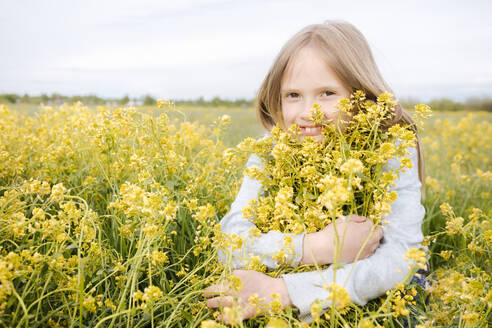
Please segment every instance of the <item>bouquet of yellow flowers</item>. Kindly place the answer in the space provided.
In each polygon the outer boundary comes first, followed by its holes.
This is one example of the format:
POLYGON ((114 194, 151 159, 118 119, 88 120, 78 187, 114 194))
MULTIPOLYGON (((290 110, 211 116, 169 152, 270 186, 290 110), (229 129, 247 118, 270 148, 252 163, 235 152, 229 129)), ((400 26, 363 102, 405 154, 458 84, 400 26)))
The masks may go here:
POLYGON ((339 114, 337 122, 326 122, 318 104, 314 104, 311 117, 315 124, 323 126, 322 133, 324 138, 321 142, 309 137, 299 140, 300 128, 294 124, 285 131, 276 125, 271 131, 271 135, 257 140, 248 138, 239 145, 239 149, 254 153, 261 159, 262 167, 247 167, 245 174, 260 181, 262 185, 261 193, 258 198, 253 200, 242 210, 245 216, 251 218, 261 232, 265 232, 273 230, 297 234, 305 231, 310 233, 320 230, 337 218, 345 215, 354 214, 368 217, 377 225, 389 211, 391 203, 397 196, 395 191, 390 191, 390 187, 400 172, 413 165, 407 156, 409 147, 415 146, 416 137, 413 125, 389 124, 393 117, 396 104, 390 93, 383 93, 375 101, 366 100, 364 92, 356 91, 349 99, 345 98, 338 103, 339 114), (400 166, 397 170, 385 167, 389 159, 400 159, 400 166))

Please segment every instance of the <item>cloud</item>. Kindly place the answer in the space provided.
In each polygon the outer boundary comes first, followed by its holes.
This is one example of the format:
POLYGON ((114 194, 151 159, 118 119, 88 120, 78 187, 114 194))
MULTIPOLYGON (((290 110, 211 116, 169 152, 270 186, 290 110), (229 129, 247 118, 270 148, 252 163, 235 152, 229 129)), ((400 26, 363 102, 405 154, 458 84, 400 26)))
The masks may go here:
POLYGON ((48 1, 32 1, 6 2, 0 3, 0 42, 8 51, 0 51, 0 92, 68 92, 73 94, 90 92, 105 96, 153 92, 184 97, 211 96, 234 97, 252 97, 281 46, 294 33, 307 24, 321 22, 328 18, 348 20, 358 27, 368 39, 383 74, 400 95, 421 96, 431 86, 439 96, 447 95, 457 97, 456 92, 464 92, 470 95, 490 91, 489 84, 480 82, 492 79, 492 67, 489 63, 492 53, 492 23, 486 17, 492 6, 488 1, 475 1, 472 5, 460 2, 434 1, 395 2, 391 1, 255 1, 243 2, 220 0, 152 1, 48 1), (444 87, 451 82, 464 87, 458 88, 444 87))

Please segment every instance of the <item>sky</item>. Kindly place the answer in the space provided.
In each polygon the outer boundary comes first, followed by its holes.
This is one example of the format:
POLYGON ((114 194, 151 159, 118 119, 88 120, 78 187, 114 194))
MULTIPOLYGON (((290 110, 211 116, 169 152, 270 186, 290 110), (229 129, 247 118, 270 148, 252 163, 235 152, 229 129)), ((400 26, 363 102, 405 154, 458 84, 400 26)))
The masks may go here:
POLYGON ((186 99, 219 97, 228 99, 253 98, 275 57, 284 43, 304 26, 330 19, 345 20, 356 26, 368 40, 382 74, 399 98, 426 100, 445 97, 460 101, 473 97, 492 97, 492 1, 423 0, 407 1, 382 0, 362 1, 305 0, 301 1, 279 0, 182 0, 162 1, 140 0, 31 0, 0 0, 0 93, 11 93, 36 95, 55 92, 67 95, 82 95, 93 94, 103 97, 136 97, 146 94, 159 98, 186 99))

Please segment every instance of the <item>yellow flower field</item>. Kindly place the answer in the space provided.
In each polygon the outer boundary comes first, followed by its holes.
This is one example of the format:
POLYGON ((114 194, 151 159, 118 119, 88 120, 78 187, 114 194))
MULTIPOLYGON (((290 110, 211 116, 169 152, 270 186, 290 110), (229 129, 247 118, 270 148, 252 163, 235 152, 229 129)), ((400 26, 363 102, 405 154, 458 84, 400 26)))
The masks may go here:
MULTIPOLYGON (((216 247, 222 242, 217 223, 226 213, 238 190, 247 156, 234 147, 246 137, 258 137, 262 133, 251 108, 182 108, 177 110, 169 103, 161 108, 91 108, 76 104, 57 107, 44 107, 29 111, 0 104, 0 327, 220 327, 213 310, 207 308, 202 293, 204 289, 231 273, 217 262, 216 247)), ((430 252, 430 287, 423 291, 412 285, 398 285, 386 295, 361 308, 349 303, 344 290, 333 285, 333 301, 341 308, 320 315, 313 327, 403 327, 406 319, 418 327, 486 327, 492 320, 491 262, 492 240, 492 113, 447 113, 437 112, 425 125, 422 135, 426 161, 426 197, 424 203, 427 212, 423 227, 430 252)), ((307 327, 296 319, 295 312, 270 310, 268 314, 237 324, 244 327, 307 327)), ((415 250, 407 253, 410 262, 418 267, 425 255, 415 250)), ((317 306, 313 303, 312 313, 317 315, 317 306)))

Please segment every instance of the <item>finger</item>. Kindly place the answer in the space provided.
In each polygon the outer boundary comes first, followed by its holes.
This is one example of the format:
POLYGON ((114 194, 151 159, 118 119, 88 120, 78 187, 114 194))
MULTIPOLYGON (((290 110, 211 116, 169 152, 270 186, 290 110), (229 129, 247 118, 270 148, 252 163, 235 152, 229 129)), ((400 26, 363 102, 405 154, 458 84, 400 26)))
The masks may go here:
POLYGON ((219 314, 218 316, 217 314, 216 320, 224 323, 228 324, 228 320, 226 321, 227 320, 223 318, 225 317, 221 314, 219 314))
POLYGON ((359 260, 362 260, 367 258, 371 256, 372 256, 372 254, 368 248, 365 248, 365 251, 363 252, 359 258, 359 260))
MULTIPOLYGON (((242 320, 251 319, 249 318, 255 317, 256 313, 256 311, 255 311, 250 308, 247 309, 243 308, 239 311, 241 311, 241 315, 240 313, 241 319, 242 320)), ((216 319, 230 325, 231 323, 231 321, 228 316, 225 310, 222 313, 217 315, 216 319)), ((236 321, 235 323, 237 324, 238 322, 236 321)))
POLYGON ((373 254, 372 250, 371 252, 371 247, 368 246, 370 245, 366 245, 363 249, 361 254, 359 258, 359 260, 361 260, 367 258, 373 254))
POLYGON ((226 307, 231 307, 233 304, 234 298, 231 296, 218 296, 220 297, 215 297, 207 300, 206 303, 207 307, 211 308, 226 307))
POLYGON ((218 283, 211 286, 210 286, 204 290, 203 297, 208 298, 216 296, 223 294, 224 295, 230 295, 230 291, 228 283, 225 281, 218 283))
POLYGON ((217 320, 222 322, 228 325, 231 324, 231 323, 227 315, 223 314, 221 314, 217 316, 217 320))
POLYGON ((376 229, 376 234, 379 242, 384 236, 384 233, 382 227, 380 226, 379 225, 376 229))
POLYGON ((366 217, 353 214, 349 216, 350 220, 350 221, 354 222, 359 223, 365 222, 367 219, 366 217))
POLYGON ((366 254, 366 257, 372 256, 376 251, 379 247, 379 243, 372 243, 367 245, 365 250, 366 254))
POLYGON ((346 222, 347 218, 347 216, 342 216, 340 217, 335 220, 335 223, 342 223, 346 222))
POLYGON ((374 247, 373 245, 372 253, 376 253, 375 252, 379 247, 379 245, 375 245, 374 247))
POLYGON ((368 242, 368 246, 369 244, 372 248, 373 245, 379 246, 381 238, 382 238, 382 232, 380 228, 376 228, 374 231, 370 232, 370 236, 368 242))

